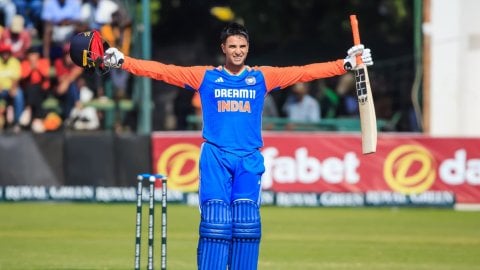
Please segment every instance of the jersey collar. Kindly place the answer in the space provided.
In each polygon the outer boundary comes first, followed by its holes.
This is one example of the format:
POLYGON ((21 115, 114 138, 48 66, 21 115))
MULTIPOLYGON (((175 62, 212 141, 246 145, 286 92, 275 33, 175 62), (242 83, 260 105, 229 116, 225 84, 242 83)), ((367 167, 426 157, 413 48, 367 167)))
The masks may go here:
POLYGON ((239 73, 235 74, 231 73, 227 68, 224 67, 226 66, 219 66, 219 70, 222 71, 222 70, 229 75, 234 76, 241 76, 245 71, 249 71, 252 69, 249 66, 245 65, 241 71, 239 73))

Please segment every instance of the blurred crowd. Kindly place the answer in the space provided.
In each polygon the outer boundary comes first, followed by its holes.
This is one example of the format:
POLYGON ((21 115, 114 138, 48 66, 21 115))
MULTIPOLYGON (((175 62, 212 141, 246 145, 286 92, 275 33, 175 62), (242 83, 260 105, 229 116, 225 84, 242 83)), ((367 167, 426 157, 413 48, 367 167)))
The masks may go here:
MULTIPOLYGON (((69 40, 75 33, 97 29, 110 46, 118 47, 126 56, 130 54, 132 42, 132 20, 122 0, 0 0, 0 131, 13 131, 30 130, 36 133, 66 129, 77 130, 93 130, 106 129, 120 131, 135 130, 137 121, 132 91, 132 76, 119 68, 100 75, 85 71, 72 63, 69 54, 69 40)), ((266 97, 264 109, 264 119, 283 119, 287 121, 318 123, 327 118, 358 118, 358 104, 356 100, 352 74, 348 73, 343 76, 293 86, 288 89, 271 93, 266 97)), ((181 89, 170 91, 168 86, 161 85, 162 90, 155 91, 153 99, 153 130, 180 130, 201 128, 201 105, 195 93, 181 89)), ((387 111, 391 104, 378 101, 379 112, 387 111)), ((287 124, 286 129, 295 129, 295 124, 287 124)), ((387 113, 383 116, 390 118, 393 113, 387 113)), ((265 129, 274 129, 266 124, 265 129)))
POLYGON ((69 54, 69 38, 79 32, 97 29, 109 44, 119 48, 128 55, 130 51, 131 39, 131 20, 122 3, 112 0, 0 0, 0 130, 10 130, 16 132, 23 130, 30 130, 37 133, 62 129, 93 130, 105 128, 105 125, 110 125, 117 130, 128 129, 129 125, 125 121, 124 114, 119 112, 118 101, 129 100, 130 94, 128 88, 129 78, 128 73, 118 70, 99 76, 87 72, 72 63, 69 54), (111 123, 107 123, 107 116, 112 119, 111 123))

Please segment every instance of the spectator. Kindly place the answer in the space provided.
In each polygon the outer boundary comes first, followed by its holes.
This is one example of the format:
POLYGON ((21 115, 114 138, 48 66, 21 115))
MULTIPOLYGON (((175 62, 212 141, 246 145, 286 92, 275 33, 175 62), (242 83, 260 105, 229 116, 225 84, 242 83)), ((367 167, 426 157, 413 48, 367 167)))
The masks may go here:
POLYGON ((292 88, 292 92, 287 98, 283 107, 283 110, 286 114, 289 120, 296 122, 307 122, 312 123, 320 121, 320 105, 313 97, 309 95, 309 85, 305 83, 296 83, 292 88))
POLYGON ((80 90, 79 97, 79 102, 76 103, 72 111, 68 120, 68 124, 75 130, 95 130, 100 127, 100 123, 97 110, 96 108, 89 106, 85 106, 85 103, 89 102, 93 100, 94 94, 85 84, 81 83, 83 85, 78 89, 80 90))
POLYGON ((31 33, 24 28, 24 18, 20 15, 15 15, 10 26, 6 28, 2 34, 0 41, 2 43, 6 43, 11 45, 12 55, 21 61, 25 59, 27 54, 27 50, 31 47, 32 41, 31 33))
POLYGON ((263 110, 262 115, 264 121, 263 125, 263 129, 270 130, 274 129, 275 124, 271 121, 268 121, 268 118, 272 118, 279 117, 279 114, 276 105, 275 101, 271 94, 267 94, 265 97, 263 110))
POLYGON ((338 83, 336 87, 336 92, 340 97, 340 101, 338 109, 337 116, 342 117, 346 117, 357 116, 359 112, 358 111, 358 100, 356 95, 355 84, 355 79, 353 74, 348 73, 341 76, 338 83))
MULTIPOLYGON (((107 0, 84 0, 82 6, 82 16, 81 14, 82 27, 85 31, 98 30, 101 34, 103 39, 111 46, 122 48, 128 56, 130 51, 131 41, 131 27, 132 23, 129 15, 126 9, 119 1, 107 0)), ((95 90, 96 96, 109 102, 111 98, 117 101, 116 105, 120 105, 119 101, 130 98, 127 87, 129 82, 130 74, 120 69, 112 69, 109 73, 102 77, 101 85, 95 90)), ((115 128, 119 130, 123 129, 126 123, 124 112, 121 111, 120 106, 116 106, 115 115, 115 128)))
MULTIPOLYGON (((130 55, 131 37, 131 27, 132 23, 129 15, 124 6, 115 1, 109 0, 93 0, 94 2, 98 2, 97 8, 95 14, 95 22, 99 27, 101 35, 110 46, 120 48, 125 55, 130 55)), ((120 69, 112 69, 110 73, 110 78, 112 81, 114 89, 113 97, 118 100, 126 97, 126 85, 128 84, 128 80, 130 76, 128 72, 120 69)))
MULTIPOLYGON (((117 1, 107 0, 83 0, 81 6, 81 28, 87 31, 94 30, 101 30, 102 26, 111 24, 113 19, 113 14, 121 9, 121 5, 117 1)), ((128 13, 127 15, 125 11, 124 18, 128 18, 128 13)))
MULTIPOLYGON (((126 8, 117 1, 107 0, 84 0, 82 4, 81 15, 81 28, 84 31, 98 30, 104 40, 112 47, 119 47, 127 55, 129 55, 131 44, 131 28, 132 22, 126 8)), ((118 100, 126 96, 126 87, 129 76, 130 75, 122 70, 113 70, 112 68, 109 78, 112 82, 116 92, 109 97, 115 96, 118 100)))
POLYGON ((31 126, 34 132, 41 132, 44 130, 41 126, 45 113, 42 108, 42 104, 46 97, 50 86, 50 60, 46 58, 41 58, 41 48, 37 46, 29 49, 26 59, 22 61, 21 65, 22 69, 21 81, 20 82, 25 94, 25 110, 20 119, 20 124, 23 126, 31 126))
MULTIPOLYGON (((19 128, 18 121, 24 109, 24 100, 23 93, 19 86, 19 82, 21 74, 21 68, 20 61, 16 58, 12 56, 10 44, 0 44, 0 99, 4 99, 7 106, 13 105, 13 115, 7 107, 7 123, 13 126, 16 132, 19 128)), ((5 113, 5 110, 1 111, 5 113)))
POLYGON ((95 21, 99 28, 101 35, 110 46, 121 48, 125 55, 129 55, 131 44, 131 31, 132 21, 125 7, 117 2, 109 0, 100 0, 98 3, 98 7, 95 13, 95 21))
POLYGON ((25 27, 32 33, 36 33, 41 27, 41 15, 43 3, 43 0, 12 0, 16 7, 17 14, 22 16, 25 20, 25 27))
POLYGON ((42 11, 42 20, 44 24, 43 33, 43 56, 53 61, 58 58, 61 58, 63 54, 62 51, 63 46, 67 43, 69 39, 75 32, 80 23, 81 15, 81 4, 80 0, 45 0, 42 11))
POLYGON ((61 106, 61 116, 63 121, 70 117, 71 110, 76 106, 76 104, 79 100, 80 91, 78 86, 77 81, 83 73, 83 69, 73 63, 70 56, 69 51, 69 44, 65 44, 62 57, 55 60, 54 65, 56 76, 52 86, 53 92, 55 96, 59 99, 61 106))
POLYGON ((279 116, 275 101, 273 97, 270 94, 265 97, 263 113, 263 117, 277 117, 279 116))
POLYGON ((329 80, 326 79, 318 81, 318 92, 316 97, 320 104, 321 112, 321 118, 335 118, 337 114, 338 108, 340 102, 340 98, 334 88, 330 87, 329 80))
POLYGON ((0 24, 4 26, 4 27, 8 27, 11 25, 13 18, 17 12, 17 9, 14 3, 10 0, 1 0, 0 3, 0 12, 3 13, 4 18, 3 22, 0 22, 0 24))
POLYGON ((81 32, 89 31, 93 29, 97 29, 98 31, 98 26, 95 22, 94 14, 96 10, 97 6, 97 0, 82 0, 81 9, 80 14, 81 12, 79 30, 81 32))

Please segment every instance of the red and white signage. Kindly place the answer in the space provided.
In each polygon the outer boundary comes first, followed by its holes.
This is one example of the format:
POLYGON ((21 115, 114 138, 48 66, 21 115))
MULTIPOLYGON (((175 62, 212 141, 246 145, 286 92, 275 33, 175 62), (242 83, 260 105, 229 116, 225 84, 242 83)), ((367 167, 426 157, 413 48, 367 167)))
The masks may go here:
MULTIPOLYGON (((417 135, 380 135, 376 154, 365 155, 361 154, 361 137, 357 134, 313 133, 301 133, 293 132, 285 133, 265 132, 264 137, 264 146, 261 150, 264 157, 266 170, 262 179, 263 189, 275 192, 321 193, 329 192, 373 194, 372 192, 390 192, 409 195, 454 193, 457 203, 480 203, 480 138, 435 138, 417 135)), ((198 159, 202 140, 200 132, 161 132, 152 134, 153 159, 155 172, 169 175, 169 188, 184 191, 196 191, 198 187, 198 159)))

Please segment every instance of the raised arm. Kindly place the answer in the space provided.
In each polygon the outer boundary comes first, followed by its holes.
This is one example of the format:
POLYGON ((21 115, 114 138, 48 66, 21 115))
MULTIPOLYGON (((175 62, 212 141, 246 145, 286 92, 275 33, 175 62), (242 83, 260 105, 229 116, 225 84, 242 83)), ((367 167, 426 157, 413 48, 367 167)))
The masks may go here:
POLYGON ((263 66, 258 68, 264 75, 268 91, 279 89, 283 89, 298 82, 308 82, 313 80, 335 76, 343 74, 347 72, 344 68, 344 61, 342 60, 328 62, 311 64, 302 66, 276 67, 263 66))
POLYGON ((135 75, 140 76, 148 77, 156 80, 160 80, 172 85, 189 89, 198 90, 205 74, 206 70, 213 67, 205 66, 196 66, 186 67, 174 65, 169 65, 156 61, 136 59, 132 57, 126 56, 116 48, 111 47, 105 51, 104 61, 104 65, 111 68, 121 68, 135 75))
POLYGON ((280 67, 257 67, 264 74, 268 91, 285 88, 299 82, 308 82, 313 80, 342 75, 347 72, 347 70, 355 69, 357 65, 356 60, 356 56, 360 56, 364 64, 368 66, 373 64, 373 60, 370 49, 366 49, 363 44, 352 46, 347 52, 347 58, 328 62, 316 63, 302 66, 280 67))
POLYGON ((205 66, 197 66, 187 67, 164 64, 156 61, 152 61, 136 59, 131 57, 125 56, 125 58, 121 68, 135 75, 148 77, 156 80, 160 80, 179 87, 198 90, 205 74, 205 71, 211 67, 205 66))

